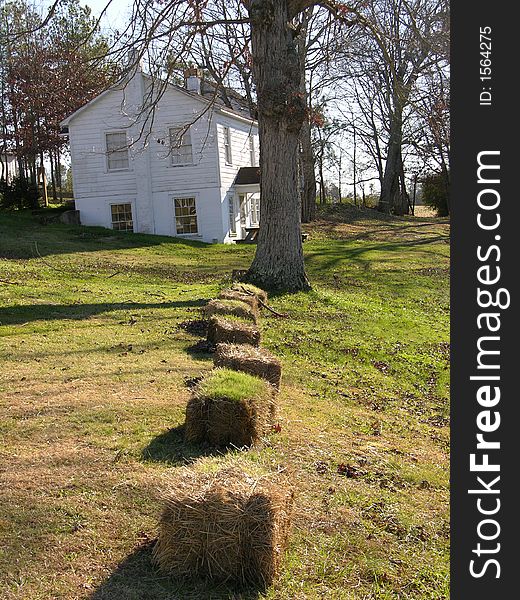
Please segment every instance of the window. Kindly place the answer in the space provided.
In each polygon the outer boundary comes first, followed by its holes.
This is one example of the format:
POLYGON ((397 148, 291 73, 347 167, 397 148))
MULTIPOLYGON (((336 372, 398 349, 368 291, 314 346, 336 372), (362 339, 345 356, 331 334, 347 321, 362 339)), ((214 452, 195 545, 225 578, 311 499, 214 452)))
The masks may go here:
POLYGON ((112 204, 111 208, 112 228, 115 230, 133 232, 133 224, 131 204, 127 203, 128 204, 112 204))
POLYGON ((252 225, 258 225, 260 216, 260 207, 259 198, 254 195, 250 195, 250 216, 252 225))
POLYGON ((245 228, 247 224, 247 195, 245 194, 239 194, 239 208, 240 220, 240 224, 242 228, 245 228))
POLYGON ((236 224, 235 203, 234 198, 229 198, 229 218, 230 232, 230 236, 236 236, 237 234, 236 224))
POLYGON ((249 145, 250 161, 250 165, 254 167, 255 166, 256 166, 255 143, 254 136, 250 134, 249 139, 249 145))
POLYGON ((109 171, 129 169, 128 144, 126 134, 125 132, 106 133, 107 165, 109 171))
POLYGON ((230 128, 226 126, 226 127, 223 128, 224 134, 224 141, 225 157, 226 163, 231 164, 232 164, 232 158, 231 137, 231 133, 230 128))
POLYGON ((198 230, 196 208, 195 198, 178 198, 174 199, 175 214, 176 232, 178 234, 197 234, 198 230))
POLYGON ((193 158, 191 136, 190 130, 185 127, 174 127, 169 130, 170 138, 171 164, 174 166, 185 165, 193 165, 193 158))

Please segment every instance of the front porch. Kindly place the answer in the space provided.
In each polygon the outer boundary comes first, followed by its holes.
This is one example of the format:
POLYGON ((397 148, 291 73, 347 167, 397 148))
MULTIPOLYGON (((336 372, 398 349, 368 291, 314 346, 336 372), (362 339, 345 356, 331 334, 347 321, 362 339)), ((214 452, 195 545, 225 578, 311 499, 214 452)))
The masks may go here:
POLYGON ((229 237, 237 243, 255 243, 256 237, 258 232, 260 213, 260 171, 258 167, 241 167, 238 172, 228 195, 229 209, 229 237))
MULTIPOLYGON (((257 167, 244 167, 239 169, 237 175, 228 195, 229 201, 229 236, 234 243, 252 244, 256 243, 259 230, 260 210, 260 169, 257 167)), ((306 240, 307 234, 302 232, 302 243, 306 240)))

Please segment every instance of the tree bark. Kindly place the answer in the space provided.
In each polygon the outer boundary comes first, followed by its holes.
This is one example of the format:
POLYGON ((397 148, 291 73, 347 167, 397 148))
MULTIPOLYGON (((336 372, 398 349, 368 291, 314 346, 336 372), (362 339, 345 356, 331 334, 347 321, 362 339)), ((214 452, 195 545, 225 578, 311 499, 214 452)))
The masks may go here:
POLYGON ((399 181, 401 165, 402 129, 402 120, 399 114, 395 114, 390 125, 390 133, 387 158, 381 188, 378 210, 389 215, 393 209, 399 194, 399 181))
POLYGON ((301 233, 301 202, 298 169, 299 134, 306 115, 305 103, 300 92, 301 71, 289 13, 287 0, 252 0, 249 11, 251 22, 253 69, 257 90, 260 151, 260 172, 261 206, 258 239, 255 257, 246 276, 247 280, 265 289, 291 291, 308 290, 310 286, 305 273, 301 233))

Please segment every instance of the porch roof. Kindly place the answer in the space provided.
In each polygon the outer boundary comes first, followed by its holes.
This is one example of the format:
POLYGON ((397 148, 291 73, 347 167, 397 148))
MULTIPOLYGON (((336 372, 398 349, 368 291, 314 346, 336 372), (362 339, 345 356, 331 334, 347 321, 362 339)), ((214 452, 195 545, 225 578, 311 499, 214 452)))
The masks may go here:
POLYGON ((259 167, 241 167, 238 171, 234 181, 234 186, 245 185, 259 185, 260 181, 260 171, 259 167))

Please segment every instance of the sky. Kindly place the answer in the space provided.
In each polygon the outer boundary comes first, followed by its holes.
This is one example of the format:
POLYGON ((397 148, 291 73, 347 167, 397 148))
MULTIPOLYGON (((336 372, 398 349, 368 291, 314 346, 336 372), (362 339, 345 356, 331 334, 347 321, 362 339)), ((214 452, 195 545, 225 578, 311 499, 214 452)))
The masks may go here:
MULTIPOLYGON (((128 15, 132 5, 131 0, 112 0, 107 10, 107 15, 104 20, 104 27, 121 28, 126 24, 128 15)), ((108 0, 82 0, 81 4, 89 6, 92 10, 93 14, 97 16, 100 14, 107 4, 108 0)))
MULTIPOLYGON (((112 0, 102 21, 102 28, 108 31, 116 29, 123 29, 127 21, 127 17, 130 12, 132 4, 132 0, 112 0)), ((80 4, 88 6, 92 9, 92 14, 97 17, 110 0, 80 0, 80 4)), ((36 5, 41 4, 44 11, 52 5, 54 0, 35 0, 36 5)))
MULTIPOLYGON (((115 30, 123 31, 128 23, 131 11, 133 0, 112 0, 100 24, 103 32, 108 35, 115 30)), ((110 0, 80 0, 80 4, 89 6, 92 11, 92 15, 98 17, 110 0)), ((40 13, 45 14, 49 7, 53 4, 54 0, 33 0, 35 5, 40 7, 40 13)), ((351 180, 351 174, 347 173, 348 169, 344 166, 342 170, 343 187, 350 192, 351 186, 345 182, 351 180)), ((336 177, 335 169, 331 169, 327 168, 328 177, 331 181, 335 181, 336 177)), ((350 161, 345 156, 343 164, 350 166, 350 161)))

